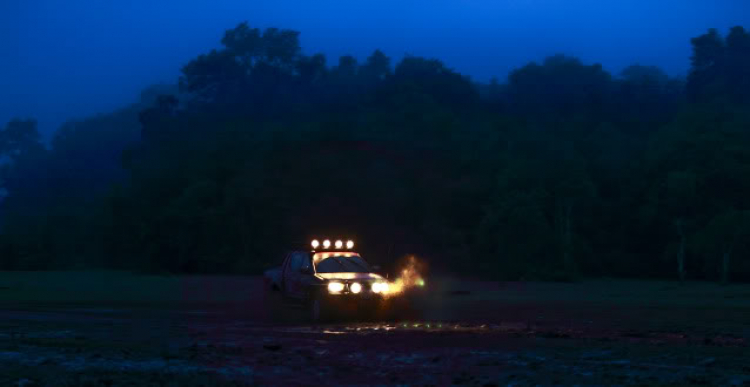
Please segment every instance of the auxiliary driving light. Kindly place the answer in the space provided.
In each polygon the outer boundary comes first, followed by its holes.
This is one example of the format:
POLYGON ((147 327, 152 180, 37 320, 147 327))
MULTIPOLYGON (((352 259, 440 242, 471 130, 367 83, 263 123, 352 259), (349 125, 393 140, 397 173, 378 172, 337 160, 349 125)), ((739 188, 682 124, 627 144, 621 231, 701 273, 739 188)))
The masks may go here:
POLYGON ((340 293, 344 288, 344 284, 340 282, 330 282, 328 285, 328 291, 331 293, 340 293))
POLYGON ((341 249, 343 246, 343 242, 340 240, 336 240, 335 243, 335 248, 337 249, 341 249))
POLYGON ((312 240, 311 245, 313 249, 317 249, 318 248, 320 244, 318 240, 317 239, 313 239, 315 240, 312 240))
POLYGON ((330 240, 327 239, 323 241, 323 248, 327 249, 330 248, 331 244, 330 240))
POLYGON ((389 287, 388 283, 384 282, 377 282, 372 284, 372 291, 375 293, 388 293, 389 289, 389 287))
POLYGON ((352 293, 360 293, 362 289, 362 286, 358 283, 354 282, 356 283, 352 283, 349 288, 352 293))
POLYGON ((352 249, 354 246, 354 242, 352 240, 348 240, 346 243, 346 248, 348 249, 352 249))

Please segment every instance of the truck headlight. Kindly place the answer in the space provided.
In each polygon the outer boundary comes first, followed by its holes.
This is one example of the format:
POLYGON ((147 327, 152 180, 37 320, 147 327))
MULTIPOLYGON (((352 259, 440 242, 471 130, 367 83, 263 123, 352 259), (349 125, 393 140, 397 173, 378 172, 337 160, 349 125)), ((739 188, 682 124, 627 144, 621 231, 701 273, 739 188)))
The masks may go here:
POLYGON ((356 283, 352 283, 349 288, 352 293, 360 293, 362 289, 362 286, 358 283, 354 282, 356 283))
POLYGON ((372 286, 372 291, 375 293, 388 293, 389 289, 389 286, 387 282, 374 282, 372 286))
POLYGON ((327 287, 328 287, 328 291, 331 293, 338 293, 342 292, 344 288, 344 284, 340 282, 330 282, 327 287))

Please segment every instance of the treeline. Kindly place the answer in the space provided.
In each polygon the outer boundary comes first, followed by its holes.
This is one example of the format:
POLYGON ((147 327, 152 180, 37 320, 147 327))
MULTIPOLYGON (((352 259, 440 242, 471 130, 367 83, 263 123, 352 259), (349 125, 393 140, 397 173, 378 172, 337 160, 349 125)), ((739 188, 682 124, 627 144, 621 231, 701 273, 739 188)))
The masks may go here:
POLYGON ((0 206, 0 266, 4 269, 38 269, 100 267, 179 273, 254 273, 279 259, 278 252, 317 235, 343 235, 355 238, 371 260, 385 262, 403 253, 417 253, 437 268, 501 279, 571 279, 589 276, 613 276, 750 281, 750 34, 737 26, 725 36, 714 30, 692 40, 691 70, 687 79, 672 78, 656 67, 632 65, 616 76, 572 57, 556 55, 513 71, 505 82, 478 84, 435 59, 408 56, 396 63, 379 50, 361 62, 346 55, 330 66, 325 55, 303 55, 297 31, 251 28, 244 23, 226 32, 221 48, 195 58, 183 67, 178 88, 158 87, 145 92, 141 102, 113 113, 63 125, 47 149, 41 144, 34 120, 13 120, 0 131, 0 186, 6 195, 0 206))

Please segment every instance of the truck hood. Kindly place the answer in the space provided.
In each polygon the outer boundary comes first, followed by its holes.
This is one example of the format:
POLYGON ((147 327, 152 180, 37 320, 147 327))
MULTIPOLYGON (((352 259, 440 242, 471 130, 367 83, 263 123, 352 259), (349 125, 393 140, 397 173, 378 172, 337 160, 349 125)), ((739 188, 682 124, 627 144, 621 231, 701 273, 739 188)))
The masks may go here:
POLYGON ((369 279, 383 279, 383 277, 377 274, 373 273, 364 273, 344 272, 339 273, 317 273, 316 275, 322 279, 333 280, 349 280, 358 279, 362 280, 369 279))

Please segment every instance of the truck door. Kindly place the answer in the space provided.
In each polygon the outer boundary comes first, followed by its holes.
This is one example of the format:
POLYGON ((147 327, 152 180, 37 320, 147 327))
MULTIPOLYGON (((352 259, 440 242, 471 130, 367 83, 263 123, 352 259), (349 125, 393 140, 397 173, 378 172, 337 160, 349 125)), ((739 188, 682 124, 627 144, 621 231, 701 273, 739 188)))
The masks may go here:
POLYGON ((288 297, 301 298, 304 296, 303 277, 301 270, 305 266, 306 254, 299 252, 291 253, 289 263, 284 273, 284 280, 285 292, 288 297))

